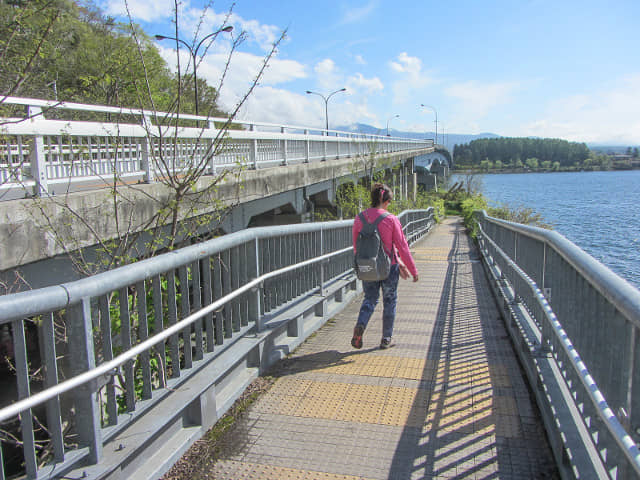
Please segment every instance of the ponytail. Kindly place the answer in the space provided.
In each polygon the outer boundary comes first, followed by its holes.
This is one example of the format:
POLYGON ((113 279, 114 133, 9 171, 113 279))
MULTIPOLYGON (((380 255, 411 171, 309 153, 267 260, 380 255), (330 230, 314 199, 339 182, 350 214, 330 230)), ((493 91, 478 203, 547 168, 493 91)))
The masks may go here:
POLYGON ((371 192, 371 207, 375 208, 381 205, 387 201, 392 199, 393 195, 391 189, 386 185, 381 183, 377 183, 373 185, 371 192))

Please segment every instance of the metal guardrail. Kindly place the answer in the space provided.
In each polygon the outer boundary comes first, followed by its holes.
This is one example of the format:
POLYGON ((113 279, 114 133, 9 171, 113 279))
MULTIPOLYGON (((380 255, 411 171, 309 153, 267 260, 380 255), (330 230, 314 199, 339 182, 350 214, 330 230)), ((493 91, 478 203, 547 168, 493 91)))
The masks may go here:
POLYGON ((0 198, 11 199, 17 196, 52 194, 56 191, 66 191, 83 182, 103 186, 113 184, 114 180, 131 182, 140 181, 149 183, 172 172, 188 169, 196 165, 212 176, 221 169, 235 168, 240 165, 255 169, 272 166, 311 162, 373 154, 382 154, 433 147, 433 141, 402 138, 237 120, 102 106, 97 106, 23 98, 7 97, 0 106, 26 106, 26 117, 0 118, 0 198), (115 117, 121 121, 81 121, 73 118, 79 115, 115 117), (174 125, 179 121, 197 123, 201 128, 174 125), (46 115, 62 117, 49 120, 46 115), (223 127, 231 124, 234 128, 227 130, 223 127))
MULTIPOLYGON (((240 340, 254 336, 263 329, 265 319, 311 295, 323 296, 328 285, 346 276, 353 280, 352 220, 248 229, 70 283, 0 297, 0 328, 11 327, 18 401, 0 410, 0 422, 6 432, 9 422, 19 422, 20 428, 13 428, 23 452, 13 451, 9 459, 6 442, 0 450, 0 479, 5 479, 6 463, 22 463, 28 479, 53 478, 82 464, 96 464, 101 460, 105 443, 138 419, 199 369, 216 361, 219 350, 234 348, 240 340), (41 391, 32 395, 34 386, 41 391)), ((434 213, 431 209, 403 211, 399 218, 411 243, 430 231, 434 223, 434 213)), ((219 366, 234 375, 233 364, 219 366)))
MULTIPOLYGON (((582 424, 576 428, 588 450, 599 457, 599 467, 609 478, 640 478, 640 452, 636 445, 640 435, 640 397, 636 390, 640 383, 640 351, 638 345, 640 322, 640 292, 558 233, 488 217, 484 211, 476 215, 479 226, 478 240, 484 257, 496 277, 500 289, 505 296, 505 310, 514 315, 518 311, 524 312, 517 324, 521 339, 516 343, 527 355, 525 362, 531 361, 537 380, 529 379, 542 388, 542 360, 547 358, 554 362, 553 368, 559 372, 565 401, 582 424)), ((561 454, 562 463, 576 462, 575 439, 556 426, 564 421, 551 421, 557 430, 554 434, 571 454, 561 454)), ((554 415, 558 417, 559 406, 553 405, 554 415)), ((552 397, 547 384, 544 396, 552 397)))

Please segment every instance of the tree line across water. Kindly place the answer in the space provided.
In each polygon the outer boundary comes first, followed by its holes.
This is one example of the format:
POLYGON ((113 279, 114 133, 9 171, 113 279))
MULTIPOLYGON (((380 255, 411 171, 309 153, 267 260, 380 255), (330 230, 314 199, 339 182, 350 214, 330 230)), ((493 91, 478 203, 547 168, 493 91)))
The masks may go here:
POLYGON ((627 149, 628 155, 622 157, 600 153, 589 149, 585 143, 571 142, 561 139, 523 138, 514 138, 504 137, 479 139, 466 144, 454 146, 453 154, 455 167, 459 169, 475 169, 484 171, 495 170, 540 170, 553 171, 583 169, 593 169, 630 168, 631 161, 638 160, 638 149, 627 149))

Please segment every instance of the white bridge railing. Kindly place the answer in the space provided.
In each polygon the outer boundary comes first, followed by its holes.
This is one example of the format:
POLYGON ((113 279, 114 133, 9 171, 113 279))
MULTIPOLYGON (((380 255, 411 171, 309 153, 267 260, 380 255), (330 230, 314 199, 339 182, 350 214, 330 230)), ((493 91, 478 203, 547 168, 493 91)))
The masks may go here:
POLYGON ((196 167, 203 170, 204 174, 215 175, 218 170, 242 165, 252 169, 372 154, 382 154, 433 147, 433 140, 420 140, 283 125, 189 115, 180 115, 144 110, 8 97, 0 105, 7 111, 25 107, 23 115, 0 113, 0 200, 4 200, 101 187, 116 182, 152 182, 169 174, 196 167), (230 122, 233 128, 224 129, 230 122))

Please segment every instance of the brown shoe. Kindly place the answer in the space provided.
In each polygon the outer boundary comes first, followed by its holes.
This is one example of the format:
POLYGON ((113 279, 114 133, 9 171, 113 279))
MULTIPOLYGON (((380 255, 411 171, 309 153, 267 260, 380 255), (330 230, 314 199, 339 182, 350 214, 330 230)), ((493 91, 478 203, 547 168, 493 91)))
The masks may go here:
POLYGON ((351 340, 351 344, 354 348, 358 349, 362 348, 363 344, 363 340, 362 337, 364 332, 364 328, 360 325, 356 325, 354 329, 353 336, 351 340))

